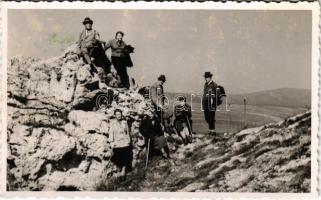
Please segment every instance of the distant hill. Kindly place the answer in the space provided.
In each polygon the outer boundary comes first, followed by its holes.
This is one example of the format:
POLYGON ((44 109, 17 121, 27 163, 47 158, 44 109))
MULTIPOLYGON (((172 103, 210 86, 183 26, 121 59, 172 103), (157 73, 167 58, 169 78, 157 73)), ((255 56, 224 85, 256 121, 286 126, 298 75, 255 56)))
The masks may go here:
MULTIPOLYGON (((307 89, 285 88, 276 89, 256 92, 251 93, 239 94, 235 94, 229 95, 228 91, 226 91, 231 104, 243 104, 244 98, 247 100, 247 104, 252 105, 278 106, 287 107, 311 107, 311 90, 307 89)), ((188 97, 186 101, 190 101, 192 95, 181 93, 166 93, 166 95, 172 104, 172 102, 175 96, 183 95, 188 97)), ((193 103, 200 102, 200 96, 193 96, 193 103)))
POLYGON ((258 92, 244 94, 240 94, 230 95, 229 97, 232 104, 243 104, 243 103, 245 97, 247 101, 247 104, 256 105, 282 106, 287 107, 310 107, 311 105, 311 90, 307 89, 284 88, 280 88, 282 89, 278 89, 258 92))

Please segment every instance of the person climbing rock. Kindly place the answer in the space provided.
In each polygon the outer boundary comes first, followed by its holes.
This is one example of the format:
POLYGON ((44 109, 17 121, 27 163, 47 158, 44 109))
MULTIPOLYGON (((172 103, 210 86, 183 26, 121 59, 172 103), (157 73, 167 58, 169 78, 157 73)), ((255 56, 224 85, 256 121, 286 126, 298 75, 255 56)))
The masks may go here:
POLYGON ((174 108, 174 120, 173 124, 179 135, 182 139, 185 145, 192 142, 192 119, 191 121, 192 114, 190 104, 189 106, 186 102, 186 97, 184 96, 182 96, 178 98, 178 102, 176 104, 174 108))
POLYGON ((113 39, 106 43, 105 47, 105 51, 109 49, 110 47, 111 51, 111 59, 114 67, 118 75, 120 76, 121 86, 126 88, 128 89, 130 85, 129 81, 129 77, 127 71, 127 67, 132 67, 133 65, 129 54, 133 52, 134 48, 129 45, 125 45, 127 44, 123 41, 124 34, 122 31, 118 31, 115 35, 115 39, 113 39))
POLYGON ((131 139, 129 129, 127 122, 123 119, 122 111, 119 109, 114 110, 115 119, 110 122, 109 136, 109 140, 111 147, 113 150, 113 155, 111 159, 112 162, 118 167, 118 171, 122 177, 125 177, 127 172, 131 167, 132 163, 132 158, 131 139))
POLYGON ((96 30, 92 29, 93 21, 88 17, 86 17, 82 22, 85 28, 80 34, 77 44, 80 50, 80 53, 84 58, 87 64, 89 64, 91 68, 91 70, 90 71, 93 76, 93 73, 97 73, 97 70, 94 65, 91 59, 91 57, 95 47, 98 45, 100 39, 100 35, 99 34, 96 30))
POLYGON ((208 124, 209 130, 209 134, 214 135, 216 134, 215 127, 215 120, 216 102, 216 89, 218 86, 212 79, 213 74, 210 72, 205 72, 204 76, 205 80, 203 95, 202 100, 202 105, 204 112, 205 119, 208 124))
POLYGON ((158 78, 157 82, 154 83, 150 88, 149 92, 150 92, 149 96, 154 105, 158 119, 161 123, 162 125, 163 123, 163 116, 162 116, 165 109, 165 100, 163 84, 166 82, 166 78, 165 75, 160 75, 158 78))

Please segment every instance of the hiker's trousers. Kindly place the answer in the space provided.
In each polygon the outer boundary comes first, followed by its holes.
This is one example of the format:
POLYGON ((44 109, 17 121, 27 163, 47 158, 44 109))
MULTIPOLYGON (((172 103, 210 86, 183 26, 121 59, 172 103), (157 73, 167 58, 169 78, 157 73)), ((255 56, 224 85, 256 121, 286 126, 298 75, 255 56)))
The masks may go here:
POLYGON ((130 84, 129 83, 129 77, 127 71, 127 66, 125 64, 124 57, 122 57, 112 56, 112 62, 117 73, 120 77, 121 85, 126 88, 129 88, 130 84))
POLYGON ((216 108, 214 106, 210 105, 210 102, 208 101, 203 101, 203 106, 205 119, 207 123, 210 130, 214 130, 215 128, 215 114, 216 108))
POLYGON ((87 64, 92 64, 91 58, 94 48, 95 47, 87 47, 81 46, 80 49, 80 51, 83 56, 84 57, 87 64))

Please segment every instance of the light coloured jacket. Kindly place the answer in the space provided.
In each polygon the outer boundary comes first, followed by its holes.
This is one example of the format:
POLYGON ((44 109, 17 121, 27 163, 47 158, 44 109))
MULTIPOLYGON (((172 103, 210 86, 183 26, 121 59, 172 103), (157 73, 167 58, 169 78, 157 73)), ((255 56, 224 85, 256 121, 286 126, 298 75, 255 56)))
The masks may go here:
POLYGON ((130 146, 131 142, 131 139, 127 122, 124 120, 120 121, 116 120, 112 120, 110 123, 109 136, 109 142, 114 145, 114 148, 119 148, 126 147, 130 146))
POLYGON ((158 106, 163 106, 164 104, 164 90, 162 85, 157 82, 155 83, 151 86, 149 92, 150 90, 150 98, 155 105, 158 106))
POLYGON ((89 30, 91 31, 84 30, 81 32, 77 43, 80 48, 90 48, 94 46, 94 44, 95 44, 100 40, 100 36, 98 32, 97 31, 92 29, 93 30, 89 30))
POLYGON ((118 41, 115 39, 114 39, 110 40, 110 41, 106 43, 105 50, 109 49, 110 48, 111 48, 112 56, 119 57, 120 57, 124 56, 124 52, 126 45, 127 44, 123 41, 118 41))

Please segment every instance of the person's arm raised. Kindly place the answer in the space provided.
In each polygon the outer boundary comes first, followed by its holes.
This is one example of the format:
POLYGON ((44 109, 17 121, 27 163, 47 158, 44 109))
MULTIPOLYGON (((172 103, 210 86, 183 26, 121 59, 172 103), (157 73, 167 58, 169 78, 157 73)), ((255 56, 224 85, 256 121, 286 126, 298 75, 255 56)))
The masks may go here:
POLYGON ((105 51, 106 51, 110 48, 111 48, 113 40, 109 40, 105 45, 105 51))

